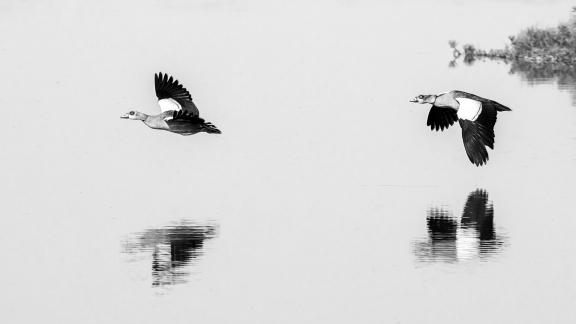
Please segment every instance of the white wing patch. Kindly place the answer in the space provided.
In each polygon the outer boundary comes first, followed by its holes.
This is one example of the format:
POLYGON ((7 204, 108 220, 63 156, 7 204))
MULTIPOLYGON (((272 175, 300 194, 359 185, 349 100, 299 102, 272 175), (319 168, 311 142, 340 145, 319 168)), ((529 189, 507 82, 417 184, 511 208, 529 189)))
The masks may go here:
POLYGON ((455 98, 459 104, 459 108, 457 112, 458 118, 473 121, 477 119, 480 114, 482 110, 482 103, 478 101, 472 99, 464 98, 455 98))
POLYGON ((158 103, 160 107, 162 112, 171 111, 178 111, 182 109, 181 105, 175 100, 171 98, 165 98, 167 99, 162 99, 158 101, 158 103))
POLYGON ((479 249, 479 239, 477 234, 474 229, 467 228, 469 229, 459 229, 457 233, 456 250, 458 259, 462 261, 463 260, 469 260, 478 257, 479 249))

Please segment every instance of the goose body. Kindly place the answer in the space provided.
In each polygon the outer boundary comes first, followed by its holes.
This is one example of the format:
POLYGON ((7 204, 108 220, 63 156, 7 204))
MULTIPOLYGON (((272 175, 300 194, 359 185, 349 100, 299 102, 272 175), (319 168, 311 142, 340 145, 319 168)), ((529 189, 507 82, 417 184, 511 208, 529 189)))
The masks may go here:
POLYGON ((213 133, 222 133, 214 125, 199 117, 199 113, 198 109, 192 100, 190 93, 175 78, 161 73, 155 74, 155 90, 158 100, 158 104, 162 113, 155 115, 149 115, 136 111, 131 111, 120 116, 125 119, 141 120, 144 124, 153 129, 165 130, 182 135, 192 135, 200 132, 213 133))
POLYGON ((495 101, 477 96, 463 91, 454 90, 449 92, 443 93, 436 95, 420 95, 411 100, 411 102, 426 104, 432 104, 428 117, 427 124, 433 130, 437 131, 446 129, 458 121, 462 129, 462 135, 465 149, 468 157, 472 163, 478 166, 485 164, 488 160, 488 153, 485 146, 494 149, 494 127, 497 117, 497 112, 506 111, 510 111, 511 109, 495 101))

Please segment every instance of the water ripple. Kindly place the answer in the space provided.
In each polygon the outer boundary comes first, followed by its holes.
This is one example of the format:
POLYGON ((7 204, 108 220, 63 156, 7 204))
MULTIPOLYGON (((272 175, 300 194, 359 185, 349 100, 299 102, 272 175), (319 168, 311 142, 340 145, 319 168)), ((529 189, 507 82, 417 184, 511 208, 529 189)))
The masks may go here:
POLYGON ((469 194, 461 217, 459 221, 452 213, 441 207, 430 208, 427 212, 427 223, 428 238, 418 240, 413 243, 413 251, 419 262, 430 263, 438 262, 455 263, 466 260, 488 260, 494 255, 498 254, 506 244, 506 238, 496 232, 494 224, 494 208, 492 202, 488 200, 488 193, 482 189, 477 189, 469 194))
POLYGON ((151 266, 153 286, 164 286, 185 283, 189 273, 188 266, 196 261, 203 253, 204 241, 217 236, 217 226, 210 224, 201 225, 188 221, 182 221, 176 225, 170 225, 158 228, 152 228, 132 235, 123 243, 123 252, 129 254, 151 254, 152 260, 151 266))

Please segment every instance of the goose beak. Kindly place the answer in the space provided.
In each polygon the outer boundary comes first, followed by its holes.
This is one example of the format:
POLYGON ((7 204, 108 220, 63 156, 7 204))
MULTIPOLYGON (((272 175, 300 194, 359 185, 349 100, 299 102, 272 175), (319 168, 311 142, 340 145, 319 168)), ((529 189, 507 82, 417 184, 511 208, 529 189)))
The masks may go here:
POLYGON ((413 102, 414 103, 418 102, 418 101, 417 97, 416 97, 412 99, 408 102, 413 102))
POLYGON ((123 114, 119 117, 123 119, 128 119, 129 117, 128 113, 124 113, 126 114, 123 114))

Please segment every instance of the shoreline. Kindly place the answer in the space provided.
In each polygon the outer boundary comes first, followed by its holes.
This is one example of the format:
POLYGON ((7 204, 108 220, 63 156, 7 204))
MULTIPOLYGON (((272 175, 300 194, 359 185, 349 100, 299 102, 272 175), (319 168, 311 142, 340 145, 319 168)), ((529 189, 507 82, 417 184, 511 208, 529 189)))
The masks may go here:
POLYGON ((492 49, 488 50, 477 49, 473 46, 468 44, 464 46, 464 59, 468 61, 485 58, 494 60, 513 61, 518 61, 535 64, 548 64, 568 66, 576 66, 576 57, 568 53, 568 49, 564 49, 559 53, 553 50, 545 51, 547 50, 535 50, 529 53, 516 53, 512 50, 508 49, 492 49))
POLYGON ((503 49, 480 49, 471 44, 465 44, 462 48, 462 53, 457 47, 457 42, 453 40, 449 41, 449 45, 453 49, 455 59, 464 54, 465 61, 472 61, 476 59, 483 58, 537 64, 545 64, 562 66, 571 68, 576 66, 576 7, 573 7, 569 21, 560 23, 555 27, 544 28, 540 27, 529 27, 522 30, 516 35, 508 37, 510 43, 506 45, 503 49))

